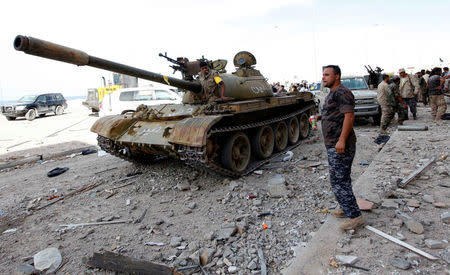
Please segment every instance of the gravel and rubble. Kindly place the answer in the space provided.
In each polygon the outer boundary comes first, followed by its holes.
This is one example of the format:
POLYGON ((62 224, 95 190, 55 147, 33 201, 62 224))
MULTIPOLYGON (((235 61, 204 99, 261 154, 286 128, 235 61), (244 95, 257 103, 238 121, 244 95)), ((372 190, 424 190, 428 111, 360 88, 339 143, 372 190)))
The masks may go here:
MULTIPOLYGON (((278 163, 272 168, 265 168, 239 179, 230 179, 193 170, 179 161, 168 159, 149 165, 135 165, 108 155, 100 157, 96 155, 75 156, 40 164, 30 164, 0 172, 2 179, 0 198, 1 219, 0 232, 17 227, 15 232, 1 234, 0 273, 4 274, 17 270, 21 265, 30 264, 25 259, 49 247, 57 247, 66 263, 59 269, 62 274, 93 273, 106 275, 105 271, 88 269, 81 259, 100 251, 112 251, 136 258, 178 267, 201 263, 210 274, 259 274, 261 265, 258 249, 262 250, 269 274, 277 274, 294 256, 293 246, 305 246, 325 220, 328 210, 337 206, 329 186, 327 160, 320 133, 316 131, 319 141, 296 147, 290 160, 278 163), (52 197, 69 193, 89 184, 99 184, 95 188, 63 200, 38 211, 31 210, 52 201, 52 197), (60 225, 121 220, 131 221, 126 223, 68 228, 60 225), (65 174, 47 179, 46 172, 57 166, 71 168, 65 174), (137 172, 142 172, 126 182, 117 181, 137 172), (135 183, 113 190, 107 191, 130 181, 135 183), (29 216, 15 220, 25 214, 29 216)), ((449 204, 448 183, 449 159, 421 174, 421 178, 411 183, 404 189, 397 189, 392 183, 415 169, 416 165, 411 159, 427 159, 431 150, 443 152, 445 143, 442 134, 432 138, 442 139, 431 144, 421 142, 414 132, 402 133, 408 142, 404 147, 412 151, 407 153, 388 143, 382 150, 391 155, 379 170, 368 171, 383 161, 375 156, 382 147, 372 142, 379 130, 363 121, 357 121, 356 130, 358 141, 352 174, 354 180, 367 171, 373 174, 374 188, 365 199, 376 204, 367 218, 375 227, 394 236, 400 234, 408 242, 422 248, 447 246, 448 225, 442 222, 449 219, 446 207, 438 208, 432 203, 449 204), (408 230, 405 223, 413 219, 424 227, 424 233, 419 235, 408 230), (425 201, 424 195, 432 196, 433 203, 425 201), (390 201, 390 208, 380 206, 390 201), (409 199, 415 206, 407 206, 409 199), (368 167, 359 163, 372 163, 368 167), (431 211, 437 215, 427 215, 431 211)), ((366 232, 344 236, 339 242, 341 246, 336 255, 358 257, 356 264, 373 270, 396 271, 389 259, 400 258, 425 271, 443 270, 442 263, 429 263, 413 255, 408 258, 408 252, 366 232), (370 252, 364 249, 370 247, 370 252)), ((449 258, 449 249, 437 248, 435 253, 443 259, 449 258)), ((344 267, 330 268, 329 272, 342 273, 344 267)), ((182 272, 189 274, 201 274, 198 270, 182 272)), ((433 125, 428 134, 433 132, 433 125)))

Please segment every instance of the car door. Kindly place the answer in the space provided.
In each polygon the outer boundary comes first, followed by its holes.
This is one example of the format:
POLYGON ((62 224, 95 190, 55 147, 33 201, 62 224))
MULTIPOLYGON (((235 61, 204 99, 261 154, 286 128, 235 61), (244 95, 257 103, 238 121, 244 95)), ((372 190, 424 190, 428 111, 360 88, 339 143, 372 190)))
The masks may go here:
POLYGON ((48 110, 47 100, 46 95, 42 95, 38 96, 35 102, 36 103, 36 107, 38 114, 46 113, 48 110))
POLYGON ((55 112, 57 103, 55 96, 56 95, 47 95, 46 98, 47 108, 47 112, 55 112))

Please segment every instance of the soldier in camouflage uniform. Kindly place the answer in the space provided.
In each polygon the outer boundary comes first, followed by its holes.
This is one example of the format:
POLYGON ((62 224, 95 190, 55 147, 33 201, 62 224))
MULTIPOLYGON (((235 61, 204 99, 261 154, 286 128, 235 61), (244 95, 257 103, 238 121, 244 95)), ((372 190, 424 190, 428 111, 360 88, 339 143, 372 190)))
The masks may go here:
POLYGON ((389 84, 384 91, 385 95, 382 107, 382 116, 380 130, 380 134, 387 134, 387 128, 392 120, 395 116, 395 113, 398 113, 398 122, 401 126, 403 123, 405 114, 404 109, 406 108, 406 104, 403 101, 399 93, 399 89, 400 79, 397 75, 393 79, 393 83, 389 84))
POLYGON ((382 81, 379 85, 378 83, 377 92, 377 99, 379 104, 380 104, 382 116, 381 117, 380 130, 380 134, 385 135, 383 134, 387 134, 387 126, 383 127, 386 123, 387 117, 391 116, 392 110, 388 107, 386 99, 386 90, 388 86, 389 76, 384 74, 382 77, 382 81))
POLYGON ((218 73, 214 70, 210 69, 206 62, 202 61, 200 64, 201 71, 199 73, 199 80, 202 86, 204 92, 203 96, 203 100, 209 103, 218 100, 216 99, 221 99, 224 101, 228 99, 224 96, 225 92, 225 85, 218 73), (218 91, 220 87, 220 92, 218 91))
POLYGON ((346 230, 355 229, 365 224, 353 193, 351 182, 351 168, 356 149, 356 136, 353 129, 354 113, 354 108, 355 104, 352 92, 340 83, 341 72, 339 66, 329 65, 324 68, 322 81, 323 79, 324 86, 330 88, 330 92, 325 99, 322 114, 318 119, 322 119, 322 130, 330 167, 330 181, 333 192, 340 206, 340 209, 332 212, 333 215, 342 218, 346 218, 345 222, 340 225, 341 229, 346 230))
MULTIPOLYGON (((418 94, 420 88, 415 77, 406 73, 405 69, 401 68, 399 72, 401 82, 400 85, 400 94, 403 100, 410 109, 415 121, 417 118, 417 110, 416 105, 417 107, 416 97, 418 94)), ((405 120, 409 119, 408 118, 408 110, 406 107, 405 111, 405 120)))

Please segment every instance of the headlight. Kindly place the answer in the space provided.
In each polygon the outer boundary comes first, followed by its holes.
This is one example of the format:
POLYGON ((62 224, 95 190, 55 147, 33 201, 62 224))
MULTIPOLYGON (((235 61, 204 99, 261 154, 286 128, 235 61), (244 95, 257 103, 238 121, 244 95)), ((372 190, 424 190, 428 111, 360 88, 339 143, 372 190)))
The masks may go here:
POLYGON ((15 109, 16 110, 20 111, 25 109, 26 106, 16 106, 15 109))

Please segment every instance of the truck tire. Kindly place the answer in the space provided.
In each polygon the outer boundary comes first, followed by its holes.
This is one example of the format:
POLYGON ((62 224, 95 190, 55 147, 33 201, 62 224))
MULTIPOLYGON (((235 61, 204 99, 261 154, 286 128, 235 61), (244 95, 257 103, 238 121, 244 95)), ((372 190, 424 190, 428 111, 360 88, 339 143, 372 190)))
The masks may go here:
POLYGON ((30 121, 31 121, 35 119, 37 115, 37 113, 35 109, 31 109, 25 114, 25 118, 30 121))
POLYGON ((55 111, 55 115, 62 115, 64 113, 64 109, 63 107, 59 105, 59 106, 56 107, 55 111))

